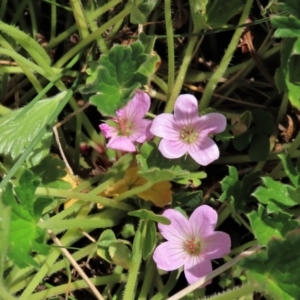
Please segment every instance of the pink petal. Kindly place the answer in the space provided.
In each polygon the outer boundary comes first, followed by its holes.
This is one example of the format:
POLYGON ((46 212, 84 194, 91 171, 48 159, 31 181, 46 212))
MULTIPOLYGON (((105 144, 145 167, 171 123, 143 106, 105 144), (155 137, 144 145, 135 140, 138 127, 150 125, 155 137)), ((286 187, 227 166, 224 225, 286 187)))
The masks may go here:
MULTIPOLYGON (((205 258, 202 256, 189 256, 189 258, 186 262, 184 266, 184 270, 185 276, 189 284, 195 283, 197 281, 202 277, 206 276, 207 275, 212 272, 212 266, 210 260, 205 258)), ((207 282, 204 286, 210 283, 211 282, 207 282)))
POLYGON ((134 122, 141 120, 145 115, 148 111, 151 103, 149 95, 144 92, 140 91, 136 91, 136 92, 132 100, 128 102, 128 103, 124 108, 124 117, 128 120, 130 120, 134 122))
POLYGON ((163 237, 167 240, 170 241, 183 243, 186 239, 186 238, 190 236, 190 228, 191 228, 188 220, 185 216, 176 210, 172 209, 166 209, 162 215, 167 218, 171 221, 171 224, 167 225, 162 224, 160 223, 158 224, 158 228, 163 237))
POLYGON ((180 139, 180 129, 176 123, 175 123, 173 115, 169 114, 163 113, 154 118, 150 131, 155 135, 159 137, 166 138, 166 139, 176 141, 180 139))
POLYGON ((198 121, 196 126, 198 131, 202 133, 202 135, 206 135, 218 133, 223 132, 226 128, 227 123, 226 118, 225 116, 219 113, 210 113, 200 117, 198 121))
POLYGON ((116 150, 127 152, 135 152, 136 150, 135 146, 129 138, 125 136, 119 136, 111 138, 107 145, 107 148, 110 148, 116 150))
POLYGON ((108 125, 109 124, 104 123, 99 125, 100 130, 101 130, 106 138, 109 138, 117 135, 117 131, 116 128, 113 127, 108 125))
POLYGON ((227 233, 216 231, 204 239, 203 244, 203 250, 202 254, 206 257, 210 259, 213 259, 220 258, 230 253, 231 244, 231 240, 229 235, 227 233))
POLYGON ((198 103, 196 98, 192 95, 188 94, 183 94, 185 95, 180 95, 177 99, 175 103, 174 110, 174 117, 176 124, 177 124, 182 127, 184 126, 188 126, 196 123, 199 118, 198 107, 198 103))
POLYGON ((184 265, 187 254, 183 249, 181 244, 177 242, 165 242, 161 244, 155 249, 153 256, 153 259, 157 265, 158 268, 167 271, 171 271, 179 268, 183 266, 184 265))
POLYGON ((116 111, 117 118, 113 117, 111 118, 114 119, 118 120, 118 118, 120 118, 124 117, 125 112, 124 109, 124 108, 120 109, 116 111))
POLYGON ((202 205, 197 208, 196 208, 192 214, 189 219, 189 222, 191 226, 194 238, 195 237, 199 236, 202 241, 202 237, 205 237, 213 233, 215 227, 217 223, 218 217, 218 215, 216 211, 209 206, 207 205, 202 205))
POLYGON ((194 143, 189 145, 187 151, 196 162, 201 165, 205 166, 218 159, 219 157, 219 150, 216 144, 215 143, 211 138, 207 137, 203 137, 199 136, 201 137, 194 143))
POLYGON ((171 159, 173 159, 181 157, 188 152, 188 145, 182 141, 180 140, 175 141, 164 139, 162 139, 160 143, 158 148, 164 157, 171 159))
POLYGON ((154 136, 150 131, 150 129, 152 122, 151 120, 147 120, 145 119, 138 122, 140 123, 136 125, 138 125, 135 129, 134 133, 129 137, 132 141, 136 141, 140 143, 144 143, 144 142, 149 140, 153 138, 154 136))

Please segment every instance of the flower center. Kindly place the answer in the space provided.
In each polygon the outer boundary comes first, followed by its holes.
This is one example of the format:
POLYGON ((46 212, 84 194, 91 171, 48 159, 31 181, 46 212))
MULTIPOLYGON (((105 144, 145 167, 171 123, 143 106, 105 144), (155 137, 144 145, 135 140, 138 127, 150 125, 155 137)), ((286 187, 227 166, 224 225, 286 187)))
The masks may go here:
POLYGON ((121 136, 128 136, 132 133, 133 127, 133 123, 125 118, 120 117, 117 119, 118 127, 117 125, 118 134, 121 136))
POLYGON ((194 255, 196 256, 200 254, 201 250, 201 246, 200 241, 194 238, 186 241, 185 240, 184 248, 186 252, 190 255, 194 255))
POLYGON ((190 144, 195 142, 196 141, 198 136, 198 132, 193 128, 189 126, 185 126, 180 132, 180 136, 182 140, 186 143, 190 144))

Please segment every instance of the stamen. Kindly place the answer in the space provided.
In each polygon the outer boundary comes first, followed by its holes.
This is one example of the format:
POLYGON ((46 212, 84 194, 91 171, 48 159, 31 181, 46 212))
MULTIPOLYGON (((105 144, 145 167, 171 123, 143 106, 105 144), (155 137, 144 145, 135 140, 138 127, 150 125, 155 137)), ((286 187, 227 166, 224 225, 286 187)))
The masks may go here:
POLYGON ((191 255, 199 255, 201 251, 201 246, 200 241, 193 239, 189 240, 188 239, 185 243, 184 248, 190 256, 191 255))
POLYGON ((184 126, 180 133, 180 135, 181 139, 185 142, 189 144, 193 143, 197 140, 198 134, 198 132, 194 130, 195 129, 190 127, 184 126))

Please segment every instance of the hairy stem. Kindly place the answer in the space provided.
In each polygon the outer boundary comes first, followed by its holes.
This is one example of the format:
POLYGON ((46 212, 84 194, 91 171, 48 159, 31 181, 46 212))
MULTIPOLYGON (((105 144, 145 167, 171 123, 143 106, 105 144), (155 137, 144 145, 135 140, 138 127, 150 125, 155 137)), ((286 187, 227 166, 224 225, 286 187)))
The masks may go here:
POLYGON ((167 98, 171 95, 173 88, 174 84, 175 72, 175 62, 174 43, 173 30, 171 14, 171 0, 165 0, 165 18, 167 37, 168 58, 168 87, 167 98))
MULTIPOLYGON (((224 74, 230 62, 239 42, 240 37, 245 29, 238 27, 235 31, 227 50, 221 61, 219 66, 212 76, 207 85, 204 92, 200 102, 199 109, 200 112, 206 109, 209 105, 211 98, 216 87, 220 79, 224 74)), ((238 26, 246 22, 248 16, 252 6, 253 0, 247 0, 247 1, 239 21, 238 26)))

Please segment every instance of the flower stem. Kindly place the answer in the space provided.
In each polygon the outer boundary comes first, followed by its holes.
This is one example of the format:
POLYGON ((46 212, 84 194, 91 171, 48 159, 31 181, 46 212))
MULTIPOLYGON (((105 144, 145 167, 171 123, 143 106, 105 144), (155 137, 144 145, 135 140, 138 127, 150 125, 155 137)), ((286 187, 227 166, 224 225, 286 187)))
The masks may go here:
POLYGON ((253 293, 255 289, 254 289, 253 285, 247 284, 242 286, 241 286, 232 290, 226 291, 224 293, 215 295, 210 297, 209 300, 226 300, 239 299, 240 297, 248 295, 253 293))
MULTIPOLYGON (((122 1, 120 0, 112 0, 107 3, 99 7, 99 8, 87 15, 87 19, 89 23, 93 21, 94 19, 98 18, 102 15, 116 6, 122 1)), ((65 31, 61 33, 56 37, 52 39, 48 45, 46 46, 46 50, 48 50, 52 49, 58 45, 60 43, 65 40, 73 33, 77 30, 77 24, 74 24, 74 25, 70 27, 65 31)))
POLYGON ((12 110, 2 105, 0 105, 0 116, 2 116, 11 112, 12 110))
POLYGON ((6 300, 15 300, 18 299, 14 297, 4 288, 6 287, 0 286, 0 289, 1 299, 6 300))
POLYGON ((142 243, 141 243, 143 232, 142 232, 144 227, 145 230, 146 226, 144 226, 143 227, 144 221, 140 221, 139 226, 137 231, 133 242, 132 253, 131 261, 128 276, 128 280, 125 289, 123 297, 123 300, 132 299, 134 299, 136 290, 138 274, 142 258, 142 251, 141 247, 142 243))
POLYGON ((178 272, 180 271, 172 271, 170 275, 168 280, 166 284, 155 296, 150 299, 153 300, 158 300, 167 299, 167 297, 169 293, 174 287, 177 281, 176 278, 177 280, 178 272))
POLYGON ((120 203, 118 202, 114 199, 109 199, 104 197, 76 192, 58 189, 51 188, 47 188, 39 187, 36 191, 36 195, 45 195, 49 196, 62 197, 71 199, 75 199, 82 200, 88 202, 100 203, 101 205, 117 208, 121 210, 130 211, 134 209, 131 205, 124 203, 120 203))
MULTIPOLYGON (((225 164, 225 165, 229 164, 248 163, 252 162, 248 155, 238 155, 236 156, 228 156, 222 157, 213 163, 214 164, 225 164)), ((273 153, 269 154, 266 160, 268 161, 275 160, 279 160, 278 156, 276 153, 273 153)), ((300 150, 296 150, 296 151, 289 152, 292 158, 296 158, 300 156, 300 150)), ((294 145, 294 144, 295 143, 291 144, 294 145)))
POLYGON ((179 94, 183 84, 188 67, 192 59, 193 51, 196 44, 198 40, 198 36, 192 36, 188 44, 184 58, 180 69, 174 85, 174 88, 166 105, 165 109, 165 113, 171 113, 173 110, 174 104, 179 94))
POLYGON ((87 46, 93 41, 98 39, 98 36, 102 34, 108 29, 117 23, 131 13, 133 5, 137 5, 136 6, 140 5, 142 1, 141 0, 137 0, 135 4, 131 4, 131 3, 124 8, 121 12, 112 18, 93 32, 87 37, 82 40, 75 46, 59 59, 55 64, 56 67, 60 67, 62 66, 81 50, 87 46))
POLYGON ((123 193, 118 196, 113 198, 115 202, 121 201, 143 192, 149 189, 153 186, 154 183, 150 182, 148 182, 141 186, 136 187, 123 193))
POLYGON ((174 43, 173 30, 171 14, 171 0, 165 0, 165 20, 167 36, 168 59, 168 84, 167 99, 171 94, 173 89, 175 76, 175 64, 174 57, 175 59, 174 47, 174 43))
MULTIPOLYGON (((30 296, 30 299, 35 300, 49 299, 49 297, 52 297, 56 295, 65 293, 66 290, 70 291, 87 288, 87 283, 83 280, 78 280, 71 283, 72 282, 58 286, 47 289, 40 292, 35 293, 30 296)), ((126 275, 122 274, 113 274, 113 275, 94 277, 95 278, 90 278, 90 280, 93 284, 97 286, 117 283, 124 282, 126 282, 126 275)))
MULTIPOLYGON (((167 299, 170 300, 177 300, 181 299, 186 295, 190 293, 201 286, 206 282, 207 282, 211 280, 215 277, 221 274, 233 266, 237 264, 240 260, 253 254, 261 248, 259 247, 253 247, 248 250, 242 253, 223 265, 218 268, 211 273, 206 276, 201 278, 196 282, 190 285, 174 295, 167 299)), ((232 299, 234 298, 229 298, 232 299)))
POLYGON ((140 300, 145 300, 147 299, 150 288, 153 284, 153 279, 155 272, 155 265, 154 261, 150 258, 149 262, 146 267, 147 273, 146 271, 145 277, 143 281, 143 285, 142 286, 141 291, 138 298, 140 300))
MULTIPOLYGON (((239 42, 240 37, 244 30, 244 27, 238 27, 235 31, 227 50, 221 61, 219 66, 212 76, 207 85, 204 92, 200 102, 199 109, 200 112, 206 109, 209 105, 211 98, 216 87, 220 79, 225 72, 230 62, 239 42)), ((238 25, 244 24, 249 14, 250 10, 252 6, 253 0, 247 0, 247 1, 240 19, 238 25)))

